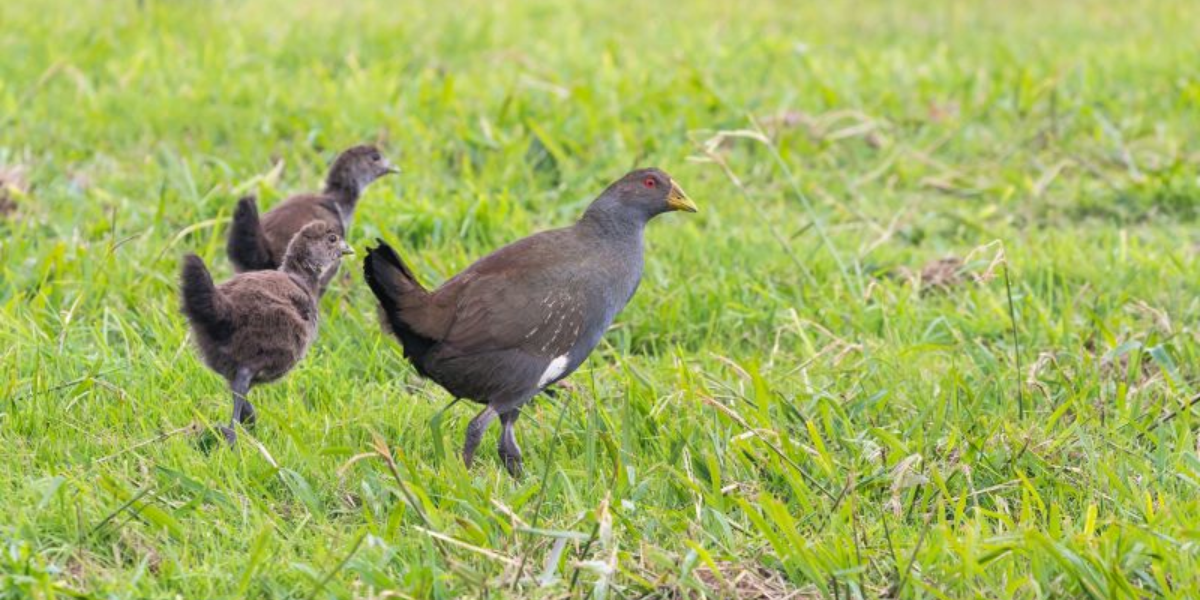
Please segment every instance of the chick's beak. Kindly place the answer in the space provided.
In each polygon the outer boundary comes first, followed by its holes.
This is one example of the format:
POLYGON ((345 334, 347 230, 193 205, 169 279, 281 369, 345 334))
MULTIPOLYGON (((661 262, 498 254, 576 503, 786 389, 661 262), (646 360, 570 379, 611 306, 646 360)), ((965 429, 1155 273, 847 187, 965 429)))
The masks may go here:
POLYGON ((340 250, 342 255, 351 255, 356 253, 351 246, 343 240, 340 245, 340 250))
POLYGON ((400 169, 385 159, 382 164, 383 164, 385 174, 400 174, 400 169))
POLYGON ((667 197, 667 205, 671 210, 691 212, 697 212, 697 207, 678 184, 672 181, 670 190, 667 197))

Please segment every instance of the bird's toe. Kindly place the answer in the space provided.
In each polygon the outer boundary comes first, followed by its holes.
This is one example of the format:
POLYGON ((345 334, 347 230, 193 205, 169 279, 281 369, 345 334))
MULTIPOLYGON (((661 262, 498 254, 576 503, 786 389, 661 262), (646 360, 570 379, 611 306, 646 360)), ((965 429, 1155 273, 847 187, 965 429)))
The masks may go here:
POLYGON ((236 445, 237 437, 236 431, 232 427, 224 426, 218 426, 219 429, 223 435, 228 445, 232 447, 236 445))
POLYGON ((506 456, 504 458, 505 466, 509 473, 513 478, 520 479, 523 475, 523 460, 519 457, 506 456))
POLYGON ((251 429, 255 427, 257 423, 257 417, 256 412, 252 405, 245 403, 239 416, 239 422, 248 429, 251 429))

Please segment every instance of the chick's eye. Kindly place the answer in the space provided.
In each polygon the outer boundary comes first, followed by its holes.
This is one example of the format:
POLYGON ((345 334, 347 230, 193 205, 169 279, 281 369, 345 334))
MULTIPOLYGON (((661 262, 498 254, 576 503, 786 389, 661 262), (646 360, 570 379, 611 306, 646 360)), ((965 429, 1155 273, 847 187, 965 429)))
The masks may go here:
POLYGON ((371 160, 378 162, 382 160, 382 158, 381 154, 377 153, 371 155, 371 160))
POLYGON ((337 241, 337 237, 335 234, 331 234, 330 236, 329 234, 328 241, 331 243, 336 243, 337 241))
POLYGON ((653 177, 647 177, 643 183, 646 188, 652 188, 656 187, 657 183, 653 177))

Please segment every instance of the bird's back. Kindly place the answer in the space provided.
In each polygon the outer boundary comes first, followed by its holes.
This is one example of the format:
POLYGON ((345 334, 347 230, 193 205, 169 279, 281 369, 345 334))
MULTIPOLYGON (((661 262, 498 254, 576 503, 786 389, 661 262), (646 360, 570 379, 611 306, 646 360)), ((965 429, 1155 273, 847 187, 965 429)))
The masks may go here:
POLYGON ((303 194, 291 197, 274 207, 263 216, 262 223, 267 239, 267 243, 271 253, 277 260, 281 261, 286 252, 287 246, 297 232, 313 221, 324 221, 334 226, 337 233, 344 236, 345 230, 341 216, 332 198, 319 194, 303 194))

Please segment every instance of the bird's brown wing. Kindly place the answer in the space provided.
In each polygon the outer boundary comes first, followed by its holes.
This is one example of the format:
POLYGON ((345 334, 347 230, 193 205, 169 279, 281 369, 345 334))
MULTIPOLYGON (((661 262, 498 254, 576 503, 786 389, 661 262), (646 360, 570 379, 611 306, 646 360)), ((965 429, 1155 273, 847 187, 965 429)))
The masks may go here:
POLYGON ((436 299, 453 307, 453 315, 437 345, 424 362, 427 373, 455 395, 484 402, 518 402, 572 370, 582 359, 581 353, 573 352, 582 336, 596 337, 591 324, 604 320, 603 297, 588 292, 584 266, 577 257, 587 255, 578 248, 578 241, 564 230, 555 230, 526 238, 485 257, 435 291, 436 299))
POLYGON ((584 292, 585 285, 578 257, 586 254, 568 228, 539 233, 504 247, 483 258, 450 280, 433 294, 440 302, 454 304, 454 315, 441 339, 442 343, 463 356, 505 350, 519 350, 532 356, 552 359, 570 350, 581 331, 594 299, 584 292))
POLYGON ((556 272, 530 274, 519 272, 487 274, 470 280, 458 298, 454 320, 441 342, 461 355, 468 356, 506 350, 516 350, 533 357, 550 360, 568 353, 585 330, 588 315, 594 314, 596 299, 583 291, 580 280, 567 271, 560 270, 556 272))
POLYGON ((518 274, 503 275, 496 273, 471 278, 463 286, 454 320, 447 334, 424 363, 425 371, 454 395, 490 404, 498 408, 519 404, 544 387, 568 375, 582 360, 585 353, 573 352, 582 335, 595 335, 587 327, 591 299, 578 293, 571 278, 523 277, 518 274))

